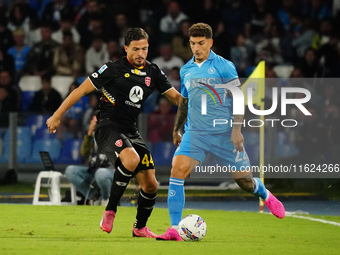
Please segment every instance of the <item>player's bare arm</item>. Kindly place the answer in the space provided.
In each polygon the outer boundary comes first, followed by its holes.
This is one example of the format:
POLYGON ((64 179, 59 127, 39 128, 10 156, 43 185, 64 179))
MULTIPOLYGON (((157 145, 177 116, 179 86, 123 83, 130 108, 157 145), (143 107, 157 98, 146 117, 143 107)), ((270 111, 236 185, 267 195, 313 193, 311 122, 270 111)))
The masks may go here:
POLYGON ((186 121, 188 112, 188 98, 184 98, 182 97, 179 103, 175 122, 174 126, 173 135, 173 141, 176 146, 179 146, 180 142, 181 142, 182 136, 180 133, 180 131, 182 127, 186 121))
POLYGON ((178 106, 181 99, 182 99, 182 95, 174 88, 169 89, 166 93, 163 94, 171 101, 171 102, 177 106, 178 106))
POLYGON ((235 145, 235 149, 238 151, 242 152, 243 150, 244 137, 243 136, 241 132, 242 122, 243 124, 244 115, 234 115, 233 127, 232 129, 231 142, 235 145))
POLYGON ((60 106, 54 113, 46 122, 48 128, 50 133, 55 133, 57 128, 60 124, 60 120, 63 114, 77 102, 80 98, 89 93, 95 90, 95 88, 92 84, 89 79, 86 79, 79 87, 72 91, 70 95, 66 98, 60 106))

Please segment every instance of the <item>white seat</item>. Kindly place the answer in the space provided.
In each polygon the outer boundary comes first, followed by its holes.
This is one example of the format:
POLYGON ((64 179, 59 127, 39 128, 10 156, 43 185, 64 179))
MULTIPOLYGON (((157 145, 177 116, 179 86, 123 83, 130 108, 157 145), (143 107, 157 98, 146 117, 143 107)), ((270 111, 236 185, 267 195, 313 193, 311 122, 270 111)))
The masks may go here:
POLYGON ((33 205, 77 205, 77 201, 76 190, 75 186, 71 183, 61 183, 61 178, 64 176, 60 172, 54 171, 41 171, 38 175, 36 181, 35 188, 34 192, 33 205), (71 192, 71 202, 61 202, 61 191, 60 193, 61 188, 69 188, 71 192), (40 191, 41 186, 42 187, 48 188, 49 201, 39 201, 40 191), (42 179, 47 179, 47 183, 42 181, 42 179))
POLYGON ((280 78, 286 79, 289 78, 293 70, 294 70, 294 66, 292 65, 278 65, 273 68, 273 69, 276 75, 280 78))
POLYGON ((41 89, 42 87, 42 83, 41 78, 40 76, 30 75, 24 75, 26 76, 22 76, 19 81, 19 86, 22 91, 37 91, 41 89))
POLYGON ((74 78, 71 76, 60 76, 56 75, 58 76, 53 76, 51 80, 51 84, 52 88, 56 89, 61 95, 62 98, 64 99, 67 95, 68 94, 70 85, 74 82, 74 78))

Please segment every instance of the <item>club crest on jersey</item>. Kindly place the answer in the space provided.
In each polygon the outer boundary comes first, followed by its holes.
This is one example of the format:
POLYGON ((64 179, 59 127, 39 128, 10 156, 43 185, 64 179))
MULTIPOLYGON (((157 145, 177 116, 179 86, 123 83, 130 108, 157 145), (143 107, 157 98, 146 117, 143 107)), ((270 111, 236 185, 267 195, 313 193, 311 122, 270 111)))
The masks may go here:
POLYGON ((116 141, 115 144, 117 147, 122 147, 123 143, 121 139, 120 139, 116 141))
POLYGON ((151 82, 151 78, 150 77, 146 77, 145 80, 145 84, 148 86, 150 86, 151 82))

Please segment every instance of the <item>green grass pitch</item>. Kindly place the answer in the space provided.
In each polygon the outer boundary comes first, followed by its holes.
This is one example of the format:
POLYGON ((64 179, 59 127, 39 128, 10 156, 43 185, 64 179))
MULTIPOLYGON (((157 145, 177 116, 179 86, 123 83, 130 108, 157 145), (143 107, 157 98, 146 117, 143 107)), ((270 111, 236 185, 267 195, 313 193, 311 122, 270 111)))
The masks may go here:
MULTIPOLYGON (((48 206, 14 205, 0 204, 0 255, 26 254, 33 255, 48 254, 72 255, 79 254, 121 255, 130 254, 136 255, 171 254, 188 254, 192 255, 205 254, 211 255, 218 254, 287 254, 291 255, 302 254, 340 254, 340 227, 323 223, 289 217, 280 220, 271 215, 248 212, 234 212, 211 210, 185 210, 184 214, 194 213, 203 217, 207 223, 207 235, 201 242, 171 242, 157 241, 153 239, 137 238, 132 237, 132 227, 137 209, 133 207, 119 207, 111 234, 104 233, 99 227, 99 223, 104 207, 86 206, 48 206)), ((155 208, 147 225, 157 234, 163 233, 169 225, 169 217, 166 209, 155 208)), ((340 217, 317 216, 322 219, 340 222, 340 217)))

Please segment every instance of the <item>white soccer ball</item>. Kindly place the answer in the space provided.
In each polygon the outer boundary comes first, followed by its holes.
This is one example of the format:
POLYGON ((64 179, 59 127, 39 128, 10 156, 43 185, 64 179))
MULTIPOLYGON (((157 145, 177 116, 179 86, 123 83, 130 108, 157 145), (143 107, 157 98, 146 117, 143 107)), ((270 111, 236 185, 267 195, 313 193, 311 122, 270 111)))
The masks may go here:
POLYGON ((206 234, 207 228, 207 226, 203 218, 198 215, 192 214, 185 216, 179 223, 178 227, 178 231, 180 235, 184 241, 199 241, 203 239, 206 234))

